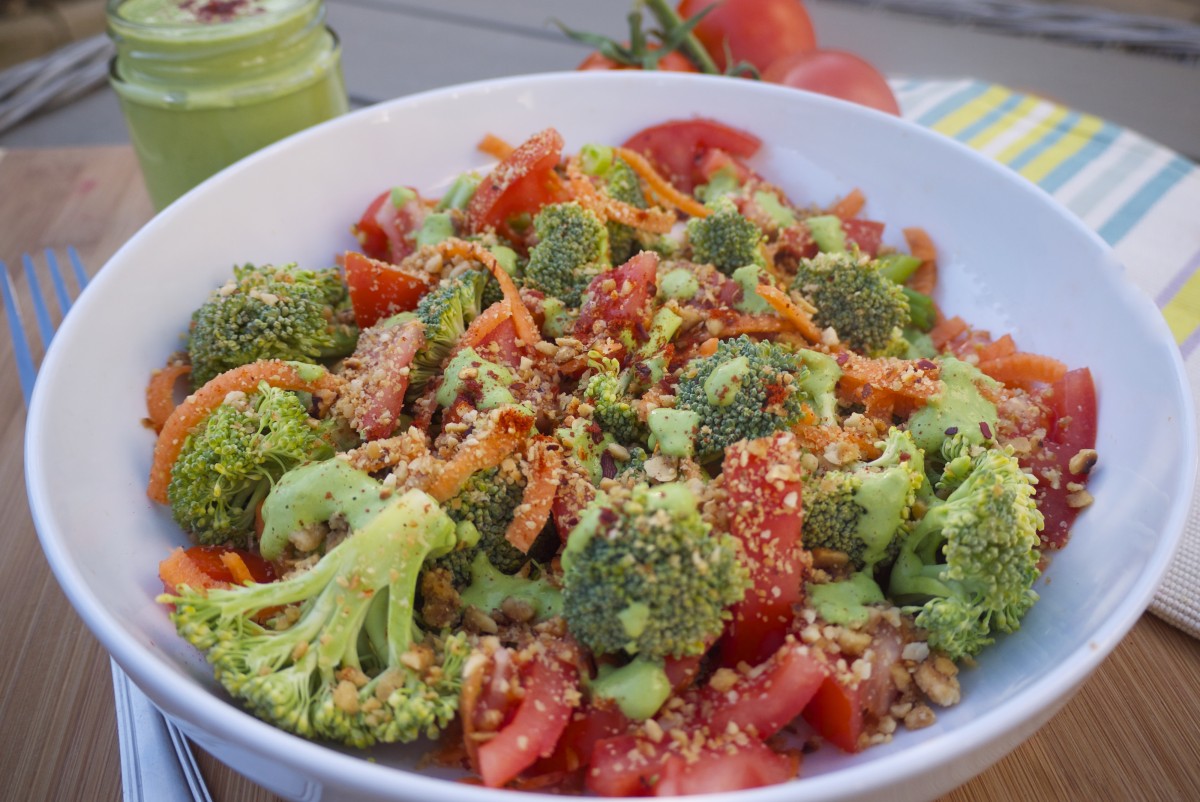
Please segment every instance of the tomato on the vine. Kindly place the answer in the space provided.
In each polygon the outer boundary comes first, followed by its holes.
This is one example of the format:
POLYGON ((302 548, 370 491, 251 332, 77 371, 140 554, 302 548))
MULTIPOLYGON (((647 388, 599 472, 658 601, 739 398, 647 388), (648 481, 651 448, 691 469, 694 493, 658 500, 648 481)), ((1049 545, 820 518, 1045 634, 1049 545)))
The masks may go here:
MULTIPOLYGON (((587 56, 575 69, 581 71, 604 70, 619 70, 642 69, 634 65, 621 63, 605 55, 599 51, 595 51, 587 56)), ((661 71, 670 72, 696 72, 698 68, 682 53, 674 50, 665 54, 658 60, 656 68, 661 71)), ((650 42, 646 47, 651 50, 658 50, 660 46, 650 42)))
POLYGON ((786 55, 769 66, 762 74, 763 81, 785 85, 835 97, 899 116, 900 111, 896 99, 886 79, 876 68, 860 57, 846 51, 818 49, 786 55))
POLYGON ((694 29, 695 34, 721 70, 725 70, 729 62, 747 62, 762 72, 777 60, 789 54, 811 50, 816 45, 812 23, 803 3, 798 0, 682 0, 678 7, 679 15, 687 19, 713 7, 694 29))

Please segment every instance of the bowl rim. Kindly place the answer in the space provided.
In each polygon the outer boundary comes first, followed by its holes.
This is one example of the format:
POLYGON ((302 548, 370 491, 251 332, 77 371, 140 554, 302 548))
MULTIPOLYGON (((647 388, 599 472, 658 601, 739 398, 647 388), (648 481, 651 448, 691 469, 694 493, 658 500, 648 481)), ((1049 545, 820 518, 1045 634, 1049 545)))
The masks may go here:
MULTIPOLYGON (((304 739, 267 724, 174 671, 169 671, 163 658, 138 643, 90 591, 75 561, 53 530, 48 511, 54 502, 38 443, 49 423, 45 410, 45 387, 36 383, 26 426, 25 463, 29 504, 43 550, 65 594, 95 636, 142 689, 169 714, 252 752, 338 787, 376 794, 395 792, 397 776, 404 777, 406 793, 444 792, 452 786, 463 799, 495 802, 502 790, 447 784, 447 780, 372 762, 321 743, 304 739)), ((1145 611, 1180 542, 1190 505, 1180 500, 1169 511, 1157 548, 1148 556, 1146 568, 1131 587, 1126 601, 1093 632, 1088 644, 1018 691, 1003 707, 984 711, 966 731, 954 731, 871 761, 869 772, 858 766, 859 778, 841 770, 737 794, 703 795, 713 799, 740 799, 790 795, 800 787, 815 799, 836 798, 839 792, 878 790, 969 755, 1050 710, 1056 710, 1115 647, 1145 611)), ((552 72, 485 80, 438 88, 377 103, 289 137, 258 152, 202 183, 155 217, 118 249, 105 266, 118 262, 147 233, 187 210, 192 195, 207 192, 244 164, 271 158, 294 140, 336 127, 358 125, 370 118, 382 122, 392 111, 458 95, 524 89, 566 81, 583 83, 634 82, 668 86, 729 80, 715 75, 552 72)), ((1047 212, 1091 239, 1111 279, 1130 289, 1130 311, 1165 342, 1173 342, 1156 307, 1124 275, 1112 249, 1092 231, 1032 183, 967 146, 909 121, 824 96, 782 87, 747 83, 742 92, 763 92, 781 101, 840 108, 840 113, 874 115, 889 119, 908 135, 934 139, 1018 186, 1047 212)), ((1174 370, 1170 388, 1183 404, 1179 421, 1185 465, 1177 484, 1190 500, 1196 473, 1196 424, 1190 386, 1178 348, 1168 354, 1174 370)), ((54 338, 43 367, 56 365, 79 316, 62 323, 67 336, 54 338)), ((114 273, 101 270, 91 285, 107 284, 114 273)), ((560 798, 538 793, 526 793, 526 798, 560 798)))

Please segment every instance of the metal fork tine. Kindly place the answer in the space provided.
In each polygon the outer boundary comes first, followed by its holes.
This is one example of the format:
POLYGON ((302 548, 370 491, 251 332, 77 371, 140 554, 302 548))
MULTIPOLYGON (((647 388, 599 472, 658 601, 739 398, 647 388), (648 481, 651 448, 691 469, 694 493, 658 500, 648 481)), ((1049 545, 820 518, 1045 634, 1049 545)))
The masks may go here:
POLYGON ((27 253, 22 255, 22 259, 24 266, 39 332, 42 340, 43 348, 48 348, 55 331, 55 327, 50 317, 31 256, 27 253))
POLYGON ((0 273, 5 274, 0 282, 0 290, 4 295, 4 315, 8 320, 8 333, 12 336, 13 346, 13 358, 17 364, 17 378, 21 383, 21 393, 25 398, 25 405, 29 407, 29 400, 33 393, 33 383, 37 376, 37 369, 33 365, 33 355, 29 349, 29 341, 25 337, 25 325, 21 320, 21 310, 17 308, 17 294, 13 287, 12 278, 8 273, 8 266, 0 260, 0 273))
POLYGON ((74 246, 68 246, 67 251, 80 292, 87 286, 89 279, 77 251, 74 246))
POLYGON ((62 274, 60 270, 56 254, 50 249, 46 249, 45 255, 49 273, 61 313, 65 317, 71 306, 71 300, 62 274))

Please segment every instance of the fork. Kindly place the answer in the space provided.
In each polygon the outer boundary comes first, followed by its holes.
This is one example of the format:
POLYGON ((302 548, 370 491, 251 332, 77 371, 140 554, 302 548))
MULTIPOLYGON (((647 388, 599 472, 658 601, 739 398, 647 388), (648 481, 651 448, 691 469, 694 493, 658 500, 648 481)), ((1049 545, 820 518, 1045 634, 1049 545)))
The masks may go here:
MULTIPOLYGON (((128 802, 213 802, 188 741, 171 719, 162 714, 130 679, 116 662, 111 661, 121 758, 123 799, 128 802)), ((27 407, 33 390, 40 355, 35 359, 31 333, 27 334, 14 284, 6 264, 0 260, 0 291, 12 341, 19 382, 27 407)), ((21 256, 42 355, 50 344, 57 327, 45 298, 35 261, 29 253, 21 256)), ((47 248, 45 252, 46 271, 62 318, 66 316, 72 304, 72 293, 55 252, 47 248)), ((78 295, 89 281, 75 247, 67 247, 66 252, 78 295)))

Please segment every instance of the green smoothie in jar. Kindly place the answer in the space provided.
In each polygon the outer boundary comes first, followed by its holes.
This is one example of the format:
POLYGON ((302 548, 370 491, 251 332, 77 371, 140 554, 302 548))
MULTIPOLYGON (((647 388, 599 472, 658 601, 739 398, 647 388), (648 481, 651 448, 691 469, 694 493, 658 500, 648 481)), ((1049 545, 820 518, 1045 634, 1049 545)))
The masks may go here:
POLYGON ((160 209, 212 174, 239 159, 290 134, 348 111, 348 105, 340 65, 340 47, 335 35, 325 24, 325 10, 321 0, 109 0, 107 11, 109 33, 117 47, 111 70, 111 83, 119 97, 153 204, 160 209))

